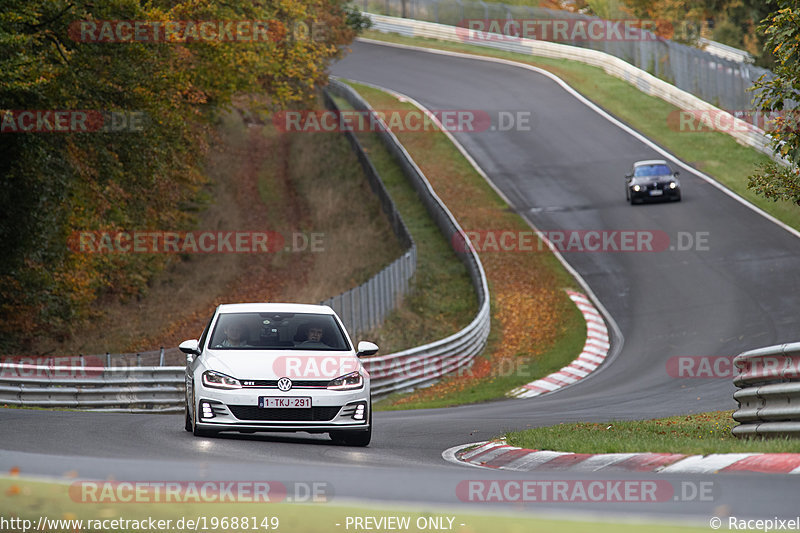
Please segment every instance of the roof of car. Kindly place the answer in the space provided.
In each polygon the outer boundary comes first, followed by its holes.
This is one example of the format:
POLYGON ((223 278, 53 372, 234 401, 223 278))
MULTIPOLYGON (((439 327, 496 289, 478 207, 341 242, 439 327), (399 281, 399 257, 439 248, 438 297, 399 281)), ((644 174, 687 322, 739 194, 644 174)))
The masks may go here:
POLYGON ((634 167, 649 165, 658 165, 660 164, 667 165, 667 161, 663 160, 641 160, 643 161, 638 161, 634 163, 634 167))
POLYGON ((237 304, 223 304, 219 306, 219 313, 258 312, 272 312, 299 313, 334 314, 334 312, 329 306, 291 303, 239 303, 237 304))

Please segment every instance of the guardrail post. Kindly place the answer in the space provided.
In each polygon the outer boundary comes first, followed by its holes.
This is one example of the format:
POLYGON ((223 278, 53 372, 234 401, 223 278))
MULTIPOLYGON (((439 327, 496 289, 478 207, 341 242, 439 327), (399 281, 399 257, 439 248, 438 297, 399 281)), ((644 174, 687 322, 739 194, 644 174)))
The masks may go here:
POLYGON ((162 367, 164 366, 165 360, 165 351, 163 346, 161 347, 160 348, 160 353, 159 366, 162 367))
POLYGON ((138 353, 136 355, 137 362, 137 366, 141 366, 141 355, 142 354, 138 353))
POLYGON ((375 312, 375 281, 373 277, 367 284, 368 307, 369 319, 369 330, 375 327, 377 323, 375 312))

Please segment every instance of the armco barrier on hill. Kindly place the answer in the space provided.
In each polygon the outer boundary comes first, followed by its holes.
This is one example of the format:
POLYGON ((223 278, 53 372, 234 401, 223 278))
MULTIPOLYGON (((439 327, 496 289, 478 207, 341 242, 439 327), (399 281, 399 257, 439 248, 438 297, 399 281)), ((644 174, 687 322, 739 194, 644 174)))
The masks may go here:
POLYGON ((800 343, 792 343, 763 348, 742 353, 733 360, 739 373, 733 383, 740 389, 733 395, 739 404, 739 409, 733 414, 733 418, 740 423, 731 430, 735 436, 787 436, 800 437, 800 343))
MULTIPOLYGON (((752 147, 772 157, 778 161, 783 161, 772 153, 769 137, 764 131, 687 91, 657 77, 610 53, 603 51, 547 41, 524 38, 510 39, 469 40, 470 44, 510 52, 556 59, 566 59, 602 68, 607 74, 628 82, 644 93, 661 99, 683 110, 710 113, 719 120, 721 116, 726 116, 726 122, 732 125, 724 130, 741 144, 752 147)), ((464 28, 419 20, 363 13, 371 19, 375 30, 412 37, 420 37, 455 42, 464 42, 463 34, 464 28)), ((743 90, 752 85, 752 75, 743 76, 735 75, 731 78, 738 84, 732 92, 743 95, 732 100, 725 108, 736 110, 750 109, 752 95, 743 90)), ((723 74, 733 69, 750 69, 754 67, 716 58, 706 77, 714 87, 724 87, 729 81, 720 81, 723 74)), ((758 113, 752 113, 747 116, 757 119, 758 113)), ((708 95, 702 94, 713 101, 721 101, 708 95)), ((701 50, 694 50, 699 54, 707 54, 701 50)), ((646 43, 634 43, 638 46, 646 43)))
MULTIPOLYGON (((184 367, 106 367, 75 366, 66 367, 29 365, 7 365, 0 375, 0 405, 52 407, 67 407, 111 411, 178 412, 183 410, 184 396, 184 367)), ((479 310, 472 322, 461 330, 441 340, 392 354, 363 358, 363 364, 373 376, 371 383, 372 397, 379 397, 397 391, 412 389, 438 380, 444 375, 469 365, 486 344, 490 328, 490 301, 487 282, 481 262, 473 247, 462 245, 453 250, 466 265, 478 298, 479 310)), ((388 129, 377 133, 395 157, 448 242, 460 242, 452 236, 463 233, 462 228, 436 194, 428 181, 395 136, 388 129)), ((347 86, 332 79, 329 91, 346 99, 354 108, 372 113, 372 109, 357 93, 347 86)), ((398 293, 389 293, 388 288, 399 291, 404 282, 396 279, 379 286, 387 290, 386 298, 395 298, 398 293)), ((343 321, 351 311, 368 308, 347 307, 349 296, 343 296, 343 321)), ((361 157, 365 157, 354 135, 351 140, 361 157)), ((401 220, 394 220, 393 224, 405 227, 401 220)), ((408 252, 397 261, 407 261, 408 252)), ((136 361, 133 353, 126 360, 136 361)), ((408 273, 407 269, 397 271, 404 275, 408 273)), ((416 248, 412 246, 413 253, 416 258, 416 248)), ((107 356, 98 356, 103 362, 107 356)), ((386 199, 378 192, 383 203, 386 199)))

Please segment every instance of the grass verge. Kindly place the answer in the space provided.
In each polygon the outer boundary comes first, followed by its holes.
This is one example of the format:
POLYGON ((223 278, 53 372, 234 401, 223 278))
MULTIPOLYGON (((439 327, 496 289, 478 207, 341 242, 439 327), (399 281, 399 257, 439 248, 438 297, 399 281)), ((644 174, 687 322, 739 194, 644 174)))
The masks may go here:
POLYGON ((509 433, 506 437, 508 444, 528 449, 567 451, 575 453, 626 453, 649 452, 686 454, 737 453, 800 453, 800 440, 784 439, 740 439, 731 435, 731 427, 736 423, 731 419, 732 411, 717 411, 697 414, 642 421, 613 421, 602 423, 573 423, 532 429, 509 433))
MULTIPOLYGON (((477 313, 477 298, 466 268, 454 253, 423 205, 399 166, 375 133, 359 135, 359 140, 367 153, 408 228, 417 246, 417 268, 411 292, 389 316, 381 327, 362 336, 374 340, 381 348, 381 355, 435 341, 450 335, 468 325, 477 313)), ((343 99, 335 98, 337 105, 343 109, 352 109, 343 99)))
POLYGON ((378 40, 468 53, 511 60, 545 69, 560 77, 576 90, 613 115, 671 152, 685 162, 704 172, 752 203, 795 229, 800 229, 800 210, 791 202, 773 202, 757 195, 747 188, 748 177, 753 173, 757 164, 770 161, 768 157, 754 149, 741 145, 726 133, 711 131, 680 131, 675 126, 674 112, 680 109, 660 99, 643 93, 628 83, 605 73, 601 68, 589 66, 575 61, 544 58, 517 53, 505 52, 468 44, 441 41, 425 38, 414 38, 368 30, 362 36, 378 40))
MULTIPOLYGON (((626 519, 620 522, 592 520, 579 521, 529 515, 467 512, 431 505, 412 510, 407 507, 396 507, 389 504, 335 505, 328 503, 303 504, 293 503, 184 503, 167 505, 156 503, 129 503, 89 504, 76 502, 70 497, 68 484, 50 483, 3 476, 0 480, 0 514, 5 521, 14 518, 32 521, 28 532, 37 527, 40 517, 58 520, 84 520, 83 528, 77 529, 74 524, 62 528, 51 527, 47 530, 56 533, 62 532, 111 530, 111 520, 172 520, 168 527, 155 526, 164 531, 195 530, 185 525, 187 520, 197 520, 204 516, 207 528, 211 529, 215 517, 219 526, 222 518, 239 517, 248 517, 250 527, 220 527, 215 529, 228 531, 267 530, 252 527, 254 518, 259 525, 264 520, 278 520, 278 526, 267 529, 297 533, 327 533, 338 530, 346 530, 347 517, 409 517, 409 527, 402 530, 412 533, 422 533, 436 528, 426 528, 418 519, 440 519, 446 527, 450 518, 454 519, 451 531, 458 533, 515 533, 536 530, 566 533, 634 533, 646 528, 654 533, 682 532, 687 533, 706 531, 707 527, 692 527, 658 523, 637 522, 626 519), (86 522, 89 520, 107 520, 106 525, 86 522), (184 520, 182 528, 175 527, 180 519, 184 520)), ((140 531, 155 531, 146 521, 141 525, 128 523, 112 529, 119 532, 140 531)), ((7 531, 24 531, 20 527, 3 529, 7 531)))
MULTIPOLYGON (((501 398, 511 389, 564 366, 580 353, 585 337, 585 325, 580 314, 563 289, 576 287, 576 282, 549 251, 540 253, 482 253, 481 257, 489 283, 492 311, 492 332, 487 349, 478 357, 470 368, 446 377, 438 383, 411 393, 392 396, 375 405, 379 409, 402 409, 441 407, 501 398)), ((431 129, 427 131, 395 131, 396 135, 426 176, 438 194, 465 230, 493 230, 531 231, 526 222, 510 210, 507 205, 476 171, 442 132, 431 129)), ((353 87, 377 110, 415 110, 411 103, 401 102, 384 92, 352 82, 353 87)), ((381 151, 379 139, 372 133, 359 135, 372 157, 381 151)), ((424 315, 428 320, 439 321, 437 314, 424 315)))

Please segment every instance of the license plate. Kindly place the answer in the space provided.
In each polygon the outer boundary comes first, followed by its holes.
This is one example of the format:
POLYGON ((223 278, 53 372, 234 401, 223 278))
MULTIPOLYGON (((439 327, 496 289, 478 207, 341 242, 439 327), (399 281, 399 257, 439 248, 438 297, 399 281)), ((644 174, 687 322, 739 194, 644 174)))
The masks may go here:
POLYGON ((653 190, 649 191, 649 195, 652 196, 658 196, 663 195, 663 191, 661 190, 655 189, 657 190, 653 190))
POLYGON ((260 408, 312 408, 311 397, 259 397, 259 402, 258 404, 260 408))

